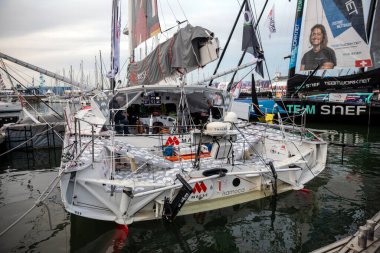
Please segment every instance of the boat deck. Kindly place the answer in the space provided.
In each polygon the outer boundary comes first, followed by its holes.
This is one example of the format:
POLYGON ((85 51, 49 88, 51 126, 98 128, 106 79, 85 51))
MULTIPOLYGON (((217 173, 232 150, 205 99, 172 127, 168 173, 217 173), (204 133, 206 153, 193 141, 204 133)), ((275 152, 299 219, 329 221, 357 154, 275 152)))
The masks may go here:
POLYGON ((358 252, 375 253, 380 252, 380 211, 371 219, 367 220, 367 224, 361 227, 354 235, 340 240, 336 242, 313 251, 310 253, 353 253, 358 252), (372 233, 368 231, 369 223, 374 225, 374 235, 372 239, 369 233, 372 233))

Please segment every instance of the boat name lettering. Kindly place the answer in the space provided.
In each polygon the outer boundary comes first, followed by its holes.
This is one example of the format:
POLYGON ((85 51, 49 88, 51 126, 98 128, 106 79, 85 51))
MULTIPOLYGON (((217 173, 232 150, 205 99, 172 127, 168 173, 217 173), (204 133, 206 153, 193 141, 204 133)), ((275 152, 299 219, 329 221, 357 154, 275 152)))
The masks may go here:
POLYGON ((321 115, 340 115, 357 116, 361 114, 366 112, 366 106, 364 105, 360 106, 350 105, 345 106, 339 105, 335 105, 331 106, 329 105, 322 105, 321 108, 321 115))
POLYGON ((242 189, 236 189, 227 191, 223 191, 222 194, 223 196, 227 196, 232 195, 243 193, 245 192, 245 188, 240 188, 242 189))
POLYGON ((305 109, 307 114, 315 114, 316 112, 316 110, 315 105, 306 105, 306 107, 302 105, 298 105, 294 104, 295 105, 287 105, 287 111, 290 113, 298 112, 299 110, 304 109, 305 109))

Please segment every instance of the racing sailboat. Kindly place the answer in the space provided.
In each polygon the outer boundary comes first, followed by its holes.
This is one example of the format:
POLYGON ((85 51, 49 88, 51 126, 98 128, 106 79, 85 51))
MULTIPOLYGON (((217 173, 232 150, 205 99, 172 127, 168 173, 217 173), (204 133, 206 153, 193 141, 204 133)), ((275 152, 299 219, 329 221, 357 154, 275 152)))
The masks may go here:
POLYGON ((306 114, 308 122, 333 122, 368 125, 376 126, 380 124, 380 77, 380 65, 379 56, 380 52, 378 32, 380 28, 380 10, 378 1, 364 1, 360 0, 350 1, 346 5, 341 1, 312 0, 307 2, 307 6, 304 7, 304 0, 298 0, 297 6, 296 22, 294 28, 292 51, 290 63, 289 79, 287 85, 287 91, 288 97, 276 99, 277 104, 287 110, 290 115, 301 111, 306 114), (327 53, 316 53, 317 38, 313 38, 313 27, 321 26, 322 37, 325 42, 324 51, 334 52, 333 59, 328 59, 327 53), (305 68, 306 55, 313 52, 315 58, 315 65, 310 64, 305 70, 313 71, 313 75, 302 72, 295 74, 296 67, 300 69, 305 68), (302 49, 303 57, 298 57, 298 43, 302 37, 302 49), (343 71, 349 73, 351 68, 356 69, 356 73, 342 75, 343 71), (335 61, 328 69, 324 63, 330 61, 335 61), (302 13, 305 8, 306 14, 302 13), (297 57, 302 59, 297 61, 297 57), (300 31, 302 26, 304 30, 300 31))
MULTIPOLYGON (((100 93, 91 99, 90 104, 75 111, 65 108, 66 128, 60 173, 61 198, 67 211, 73 214, 93 219, 112 221, 121 224, 157 219, 172 221, 177 216, 217 209, 262 198, 291 190, 301 189, 326 168, 327 143, 305 128, 272 127, 239 120, 234 112, 229 111, 232 96, 205 83, 217 77, 252 65, 246 64, 196 83, 186 83, 185 74, 218 58, 218 40, 211 31, 201 27, 194 27, 188 24, 167 41, 157 46, 156 50, 139 62, 132 62, 129 66, 129 84, 125 87, 117 87, 114 94, 100 93)), ((129 1, 129 10, 142 12, 143 21, 148 32, 157 27, 155 22, 157 1, 147 1, 144 5, 133 6, 138 1, 129 1)), ((131 38, 139 38, 140 30, 134 30, 136 22, 131 21, 128 33, 131 38)), ((114 11, 120 5, 114 0, 114 11)), ((248 2, 244 1, 244 6, 250 7, 248 2)))

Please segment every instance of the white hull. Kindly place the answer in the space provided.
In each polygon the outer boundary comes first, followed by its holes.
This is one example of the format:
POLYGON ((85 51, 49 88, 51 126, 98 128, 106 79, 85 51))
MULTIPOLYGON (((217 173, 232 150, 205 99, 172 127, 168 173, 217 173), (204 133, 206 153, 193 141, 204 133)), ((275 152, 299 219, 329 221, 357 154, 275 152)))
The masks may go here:
POLYGON ((165 197, 170 204, 184 186, 177 178, 178 173, 192 189, 192 193, 183 197, 188 197, 177 215, 184 215, 222 208, 270 196, 274 193, 275 189, 280 193, 294 189, 302 189, 303 185, 318 175, 326 167, 327 143, 317 139, 312 140, 265 126, 247 123, 235 128, 236 137, 232 145, 233 152, 223 158, 215 159, 215 151, 200 158, 199 167, 194 167, 195 156, 177 160, 165 156, 162 150, 167 139, 177 137, 185 147, 196 150, 191 134, 148 134, 121 136, 114 136, 108 132, 97 135, 82 135, 66 134, 61 169, 62 174, 61 181, 62 200, 68 212, 88 218, 111 221, 123 224, 130 224, 134 222, 164 218, 168 211, 165 205, 165 197), (268 164, 269 160, 273 162, 277 181, 268 164))

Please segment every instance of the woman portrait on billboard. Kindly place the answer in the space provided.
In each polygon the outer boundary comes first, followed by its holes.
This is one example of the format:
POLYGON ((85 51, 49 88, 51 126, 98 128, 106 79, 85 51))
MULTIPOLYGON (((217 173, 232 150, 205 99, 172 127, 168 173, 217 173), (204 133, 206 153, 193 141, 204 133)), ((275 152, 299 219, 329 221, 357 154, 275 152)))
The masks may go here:
POLYGON ((319 65, 319 69, 333 69, 337 64, 335 53, 331 48, 327 47, 328 40, 326 31, 325 27, 321 24, 317 24, 312 27, 309 39, 312 49, 305 53, 301 61, 301 66, 300 70, 314 70, 319 65))

